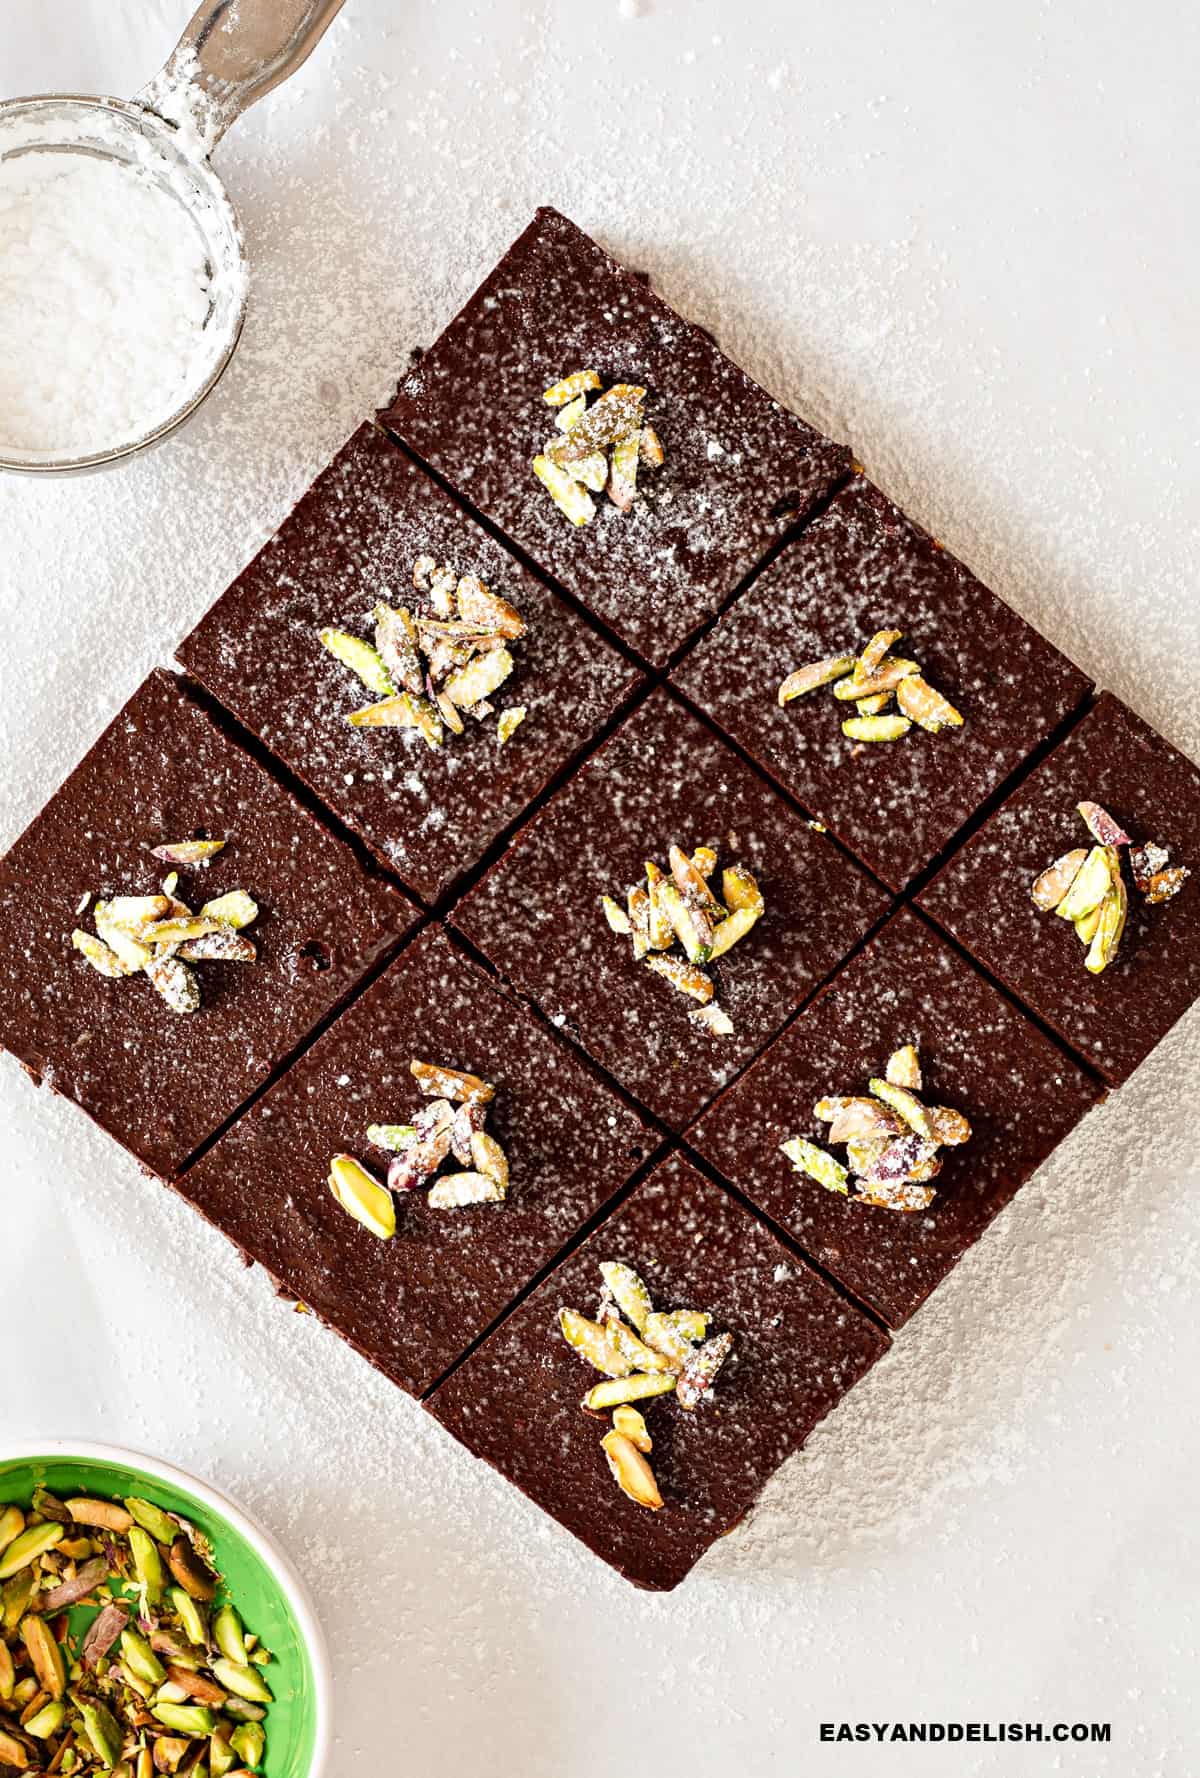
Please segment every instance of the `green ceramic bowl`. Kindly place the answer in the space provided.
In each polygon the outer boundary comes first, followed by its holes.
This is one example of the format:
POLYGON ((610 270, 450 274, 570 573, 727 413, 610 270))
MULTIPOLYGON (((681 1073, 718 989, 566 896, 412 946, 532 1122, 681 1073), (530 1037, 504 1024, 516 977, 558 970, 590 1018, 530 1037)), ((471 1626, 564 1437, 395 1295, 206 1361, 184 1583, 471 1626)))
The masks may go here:
POLYGON ((331 1735, 331 1676, 322 1633, 305 1589, 281 1551, 234 1504, 207 1485, 152 1457, 99 1444, 46 1441, 40 1444, 0 1448, 0 1506, 12 1503, 27 1505, 38 1482, 60 1496, 88 1492, 107 1497, 142 1496, 193 1521, 212 1543, 217 1565, 248 1628, 258 1635, 274 1656, 268 1677, 276 1700, 268 1712, 265 1778, 318 1778, 326 1771, 331 1735))

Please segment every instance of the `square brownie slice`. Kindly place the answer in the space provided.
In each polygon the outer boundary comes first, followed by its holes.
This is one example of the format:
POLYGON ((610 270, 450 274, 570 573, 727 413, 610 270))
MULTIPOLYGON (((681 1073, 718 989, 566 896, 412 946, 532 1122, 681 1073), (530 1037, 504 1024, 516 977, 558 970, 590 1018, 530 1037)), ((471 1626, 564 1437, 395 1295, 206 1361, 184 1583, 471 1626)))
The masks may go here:
POLYGON ((849 454, 791 414, 724 356, 707 333, 686 321, 561 214, 544 207, 455 319, 404 377, 384 422, 536 563, 592 609, 648 661, 661 665, 736 588, 792 523, 804 517, 850 468, 849 454), (534 476, 531 462, 556 436, 555 411, 542 397, 562 379, 580 371, 595 371, 602 392, 622 384, 646 389, 643 414, 666 452, 662 463, 638 471, 636 503, 625 512, 600 491, 590 521, 573 525, 534 476))
MULTIPOLYGON (((885 881, 898 891, 935 859, 970 817, 1089 694, 1089 682, 1080 671, 861 476, 797 540, 789 545, 674 673, 678 686, 885 881), (866 742, 843 735, 842 721, 859 719, 854 701, 840 701, 829 682, 780 707, 778 696, 783 679, 804 665, 861 653, 875 633, 901 631, 892 653, 919 664, 923 678, 961 714, 962 723, 933 734, 916 725, 896 741, 866 742)), ((893 699, 885 714, 901 715, 893 699)))
POLYGON ((677 1156, 655 1170, 489 1337, 435 1392, 426 1405, 448 1430, 623 1576, 643 1588, 669 1590, 750 1510, 768 1479, 886 1350, 888 1337, 785 1248, 751 1213, 677 1156), (653 1444, 648 1458, 663 1504, 655 1510, 625 1496, 610 1473, 601 1442, 612 1416, 582 1410, 580 1398, 604 1377, 564 1340, 558 1317, 564 1307, 594 1318, 607 1260, 634 1268, 658 1311, 697 1310, 710 1316, 710 1335, 733 1334, 732 1348, 709 1390, 689 1412, 673 1392, 637 1402, 653 1444))
POLYGON ((1128 1078, 1200 994, 1200 769, 1110 694, 1105 693, 1066 739, 1038 766, 922 892, 919 903, 1113 1086, 1128 1078), (1069 920, 1038 907, 1030 895, 1033 882, 1062 855, 1092 847, 1095 842, 1076 807, 1085 800, 1102 805, 1139 848, 1149 842, 1170 850, 1170 867, 1188 867, 1193 874, 1172 899, 1152 903, 1135 884, 1127 845, 1116 849, 1128 904, 1127 920, 1115 959, 1097 975, 1084 966, 1088 951, 1069 920))
POLYGON ((769 783, 666 691, 658 690, 633 714, 523 830, 455 911, 454 921, 506 976, 663 1121, 680 1130, 752 1058, 888 907, 888 897, 827 838, 815 832, 769 783), (766 906, 759 923, 707 971, 734 1030, 718 1037, 689 1016, 698 1003, 653 970, 654 959, 635 960, 631 938, 610 929, 600 902, 604 893, 625 906, 628 887, 645 883, 648 859, 665 868, 673 843, 686 853, 710 845, 719 856, 713 882, 722 887, 722 868, 737 864, 754 874, 766 906))
POLYGON ((204 617, 178 650, 182 664, 421 897, 433 902, 461 877, 630 695, 642 676, 572 609, 519 564, 377 428, 365 424, 317 479, 270 542, 204 617), (321 631, 331 629, 370 642, 376 604, 418 608, 413 562, 423 556, 477 578, 517 609, 526 629, 506 645, 516 665, 492 700, 496 713, 481 720, 464 713, 461 736, 442 724, 442 744, 431 748, 414 727, 355 727, 349 714, 382 699, 321 644, 321 631), (522 725, 504 745, 498 738, 498 712, 516 706, 528 710, 522 725))
MULTIPOLYGON (((226 1135, 185 1175, 178 1189, 214 1224, 397 1384, 416 1395, 430 1387, 638 1168, 659 1140, 566 1044, 557 1039, 436 928, 423 934, 226 1135), (507 1156, 510 1174, 505 1200, 437 1209, 424 1189, 396 1192, 396 1234, 383 1240, 341 1208, 328 1186, 332 1157, 349 1153, 382 1182, 391 1155, 367 1139, 371 1124, 407 1124, 431 1099, 423 1098, 410 1071, 412 1060, 468 1071, 495 1086, 485 1125, 507 1156)), ((440 1172, 462 1170, 449 1155, 440 1172)))
POLYGON ((146 681, 0 863, 0 1041, 32 1074, 75 1102, 150 1169, 169 1176, 222 1125, 399 940, 417 915, 398 890, 364 870, 350 848, 326 830, 196 706, 172 676, 157 671, 146 681), (78 928, 95 948, 99 898, 154 896, 171 870, 180 874, 176 894, 191 910, 240 889, 257 904, 257 914, 242 935, 257 951, 254 961, 226 961, 215 955, 174 967, 175 993, 190 971, 199 993, 199 1009, 183 1014, 157 992, 144 972, 109 980, 71 942, 78 928), (227 841, 208 863, 192 866, 155 859, 150 848, 198 838, 227 841))
POLYGON ((688 1136, 696 1149, 842 1284, 896 1329, 905 1322, 1092 1105, 1104 1096, 1100 1087, 919 917, 903 909, 823 989, 782 1036, 709 1110, 688 1136), (865 1204, 832 1192, 794 1168, 779 1146, 797 1135, 808 1139, 844 1164, 847 1152, 829 1141, 830 1124, 813 1116, 816 1102, 830 1096, 868 1096, 868 1080, 883 1076, 890 1054, 908 1043, 918 1046, 924 1105, 949 1107, 968 1118, 970 1140, 938 1151, 943 1164, 929 1209, 905 1212, 865 1204))

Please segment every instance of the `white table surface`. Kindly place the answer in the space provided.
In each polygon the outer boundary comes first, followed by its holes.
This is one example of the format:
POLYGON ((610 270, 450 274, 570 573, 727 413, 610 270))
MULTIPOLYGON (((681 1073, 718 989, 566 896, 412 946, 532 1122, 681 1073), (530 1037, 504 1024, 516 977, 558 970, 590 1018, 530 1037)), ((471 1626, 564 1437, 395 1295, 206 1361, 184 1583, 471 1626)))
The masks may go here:
MULTIPOLYGON (((434 4, 353 0, 300 76, 248 116, 217 154, 246 226, 256 275, 251 318, 236 364, 186 437, 101 479, 0 485, 0 840, 14 837, 149 668, 171 650, 389 385, 409 346, 430 338, 543 200, 555 202, 704 323, 775 393, 852 445, 872 476, 1025 615, 1185 749, 1200 753, 1196 573, 1200 475, 1196 332, 1200 146, 1197 12, 1179 0, 1134 12, 1112 0, 867 0, 849 7, 751 0, 535 0, 434 4)), ((712 1778, 872 1773, 1192 1775, 1199 1767, 1195 1710, 1200 1544, 1195 1504, 1200 1017, 1192 1013, 1122 1092, 1074 1134, 730 1538, 673 1597, 641 1596, 613 1577, 320 1327, 276 1304, 266 1279, 71 1109, 0 1063, 0 1425, 4 1433, 96 1437, 159 1451, 227 1487, 287 1543, 317 1593, 338 1669, 335 1775, 518 1772, 525 1778, 712 1778), (818 1743, 822 1720, 1112 1721, 1112 1747, 845 1748, 818 1743)), ((0 12, 0 89, 133 92, 164 58, 185 18, 175 0, 8 0, 0 12)))

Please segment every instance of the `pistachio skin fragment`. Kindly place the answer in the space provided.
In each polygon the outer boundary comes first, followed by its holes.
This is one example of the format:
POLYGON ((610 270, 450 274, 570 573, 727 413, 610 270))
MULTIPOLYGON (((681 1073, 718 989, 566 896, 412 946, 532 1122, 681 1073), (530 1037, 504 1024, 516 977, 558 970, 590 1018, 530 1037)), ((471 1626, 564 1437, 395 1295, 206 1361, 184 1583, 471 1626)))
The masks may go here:
POLYGON ((664 1503, 652 1470, 645 1457, 632 1440, 614 1429, 603 1436, 601 1442, 612 1476, 623 1493, 639 1506, 653 1511, 661 1510, 664 1503))
POLYGON ((10 1543, 0 1559, 0 1581, 8 1580, 27 1567, 39 1556, 51 1549, 60 1542, 64 1534, 64 1527, 58 1523, 49 1521, 28 1527, 17 1535, 10 1543))
POLYGON ((421 1093, 429 1097, 442 1097, 455 1102, 476 1101, 482 1103, 490 1102, 495 1096, 495 1086, 476 1075, 417 1060, 410 1062, 410 1071, 421 1093))
POLYGON ((1102 806, 1093 801, 1086 800, 1077 804, 1077 810, 1096 842, 1101 845, 1117 847, 1132 844, 1131 837, 1102 806))
POLYGON ((596 1385, 583 1397, 582 1406, 590 1411, 601 1411, 615 1406, 672 1392, 676 1384, 676 1374, 672 1371, 648 1373, 637 1373, 596 1385))
POLYGON ((780 685, 778 693, 778 704, 782 707, 809 692, 844 678, 853 671, 857 659, 853 655, 845 654, 809 664, 789 674, 780 685))
POLYGON ((653 1311, 652 1299, 646 1286, 636 1270, 624 1262, 605 1261, 600 1264, 601 1274, 605 1285, 622 1313, 631 1323, 640 1336, 644 1334, 648 1319, 653 1311))
POLYGON ((849 1175, 846 1168, 831 1155, 817 1145, 802 1137, 794 1137, 782 1143, 780 1148, 797 1170, 806 1174, 828 1190, 841 1195, 847 1195, 849 1175))
POLYGON ((1088 856, 1087 849, 1080 847, 1072 850, 1062 855, 1036 878, 1031 889, 1031 896, 1036 906, 1043 911, 1052 911, 1057 909, 1071 887, 1088 856))
POLYGON ((860 742, 877 743, 889 742, 901 739, 908 733, 912 725, 906 717, 888 714, 869 717, 854 717, 846 720, 841 724, 843 735, 848 739, 860 742))
POLYGON ((223 850, 227 842, 223 839, 194 839, 165 843, 151 848, 151 855, 157 859, 168 863, 189 865, 206 862, 223 850))

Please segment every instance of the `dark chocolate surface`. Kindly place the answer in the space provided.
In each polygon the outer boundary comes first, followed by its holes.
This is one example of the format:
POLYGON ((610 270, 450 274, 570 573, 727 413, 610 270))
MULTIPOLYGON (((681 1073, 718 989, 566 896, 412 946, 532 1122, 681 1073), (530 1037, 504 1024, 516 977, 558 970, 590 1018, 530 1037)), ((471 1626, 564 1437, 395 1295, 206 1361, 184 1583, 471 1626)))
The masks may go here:
POLYGON ((742 1519, 771 1475, 887 1348, 887 1337, 790 1253, 748 1211, 677 1157, 652 1173, 593 1235, 548 1278, 431 1397, 428 1408, 473 1454, 489 1462, 602 1559, 639 1586, 667 1590, 677 1585, 709 1547, 742 1519), (671 1395, 641 1404, 653 1442, 650 1462, 665 1504, 655 1512, 626 1499, 610 1475, 599 1441, 611 1420, 583 1412, 579 1400, 601 1375, 563 1341, 557 1311, 564 1305, 594 1315, 601 1284, 599 1263, 620 1259, 639 1270, 658 1308, 697 1308, 712 1312, 711 1332, 733 1331, 736 1343, 708 1399, 689 1415, 671 1395))
POLYGON ((769 783, 666 692, 659 690, 632 716, 528 825, 455 912, 454 921, 510 980, 567 1030, 631 1092, 673 1128, 682 1128, 761 1048, 888 906, 886 894, 788 805, 769 783), (609 930, 599 903, 606 891, 623 903, 627 887, 642 880, 647 858, 665 866, 672 842, 689 851, 706 842, 718 847, 718 870, 737 861, 756 874, 767 906, 757 926, 711 969, 719 1003, 735 1025, 734 1035, 717 1039, 687 1019, 694 1002, 633 958, 630 940, 609 930))
POLYGON ((719 606, 792 523, 806 515, 849 468, 849 454, 789 413, 724 356, 706 333, 686 321, 558 212, 544 207, 457 317, 403 379, 385 423, 466 498, 648 660, 659 665, 719 606), (567 374, 594 368, 606 388, 621 381, 647 387, 646 416, 665 444, 666 463, 638 478, 643 497, 629 516, 602 498, 590 523, 576 529, 531 474, 530 462, 554 433, 554 416, 542 392, 567 374))
POLYGON ((1103 1092, 1098 1086, 917 915, 902 909, 826 987, 752 1068, 713 1105, 688 1136, 697 1149, 822 1265, 893 1327, 902 1325, 1103 1092), (919 1046, 925 1104, 948 1106, 968 1116, 973 1136, 965 1146, 942 1148, 936 1199, 926 1212, 902 1213, 866 1206, 831 1193, 795 1170, 778 1145, 790 1136, 807 1136, 845 1164, 845 1149, 828 1144, 828 1128, 811 1115, 816 1100, 828 1095, 866 1096, 870 1077, 883 1074, 891 1051, 910 1041, 919 1046))
POLYGON ((632 691, 640 676, 555 593, 529 574, 375 427, 362 426, 308 491, 271 541, 203 618, 178 651, 182 663, 419 894, 432 901, 453 884, 632 691), (321 628, 339 628, 371 640, 371 609, 380 599, 399 605, 411 599, 413 559, 425 553, 478 577, 516 605, 527 625, 525 636, 512 646, 516 669, 492 701, 498 710, 524 704, 529 714, 509 742, 499 745, 494 716, 431 750, 414 730, 351 728, 346 716, 375 697, 318 642, 321 628))
POLYGON ((331 836, 190 700, 170 675, 156 672, 142 686, 0 864, 0 1041, 36 1075, 76 1102, 150 1168, 168 1175, 228 1118, 413 922, 415 910, 391 885, 366 873, 346 844, 331 836), (196 964, 203 997, 200 1011, 184 1015, 171 1010, 142 975, 112 981, 99 975, 70 944, 73 928, 93 929, 90 909, 78 912, 83 896, 156 893, 169 866, 150 857, 149 847, 201 834, 230 841, 205 869, 180 868, 179 894, 192 906, 240 887, 259 903, 260 916, 247 933, 260 949, 255 964, 196 964))
POLYGON ((567 1046, 553 1037, 436 928, 421 935, 258 1104, 187 1173, 179 1188, 210 1220, 403 1388, 417 1394, 430 1386, 653 1151, 657 1139, 567 1046), (424 1102, 409 1071, 413 1058, 477 1072, 497 1087, 486 1126, 505 1149, 512 1172, 505 1202, 438 1211, 427 1206, 424 1190, 397 1195, 397 1235, 382 1242, 339 1207, 328 1188, 329 1161, 339 1151, 353 1154, 382 1181, 389 1156, 366 1141, 368 1124, 406 1122, 424 1102))
POLYGON ((791 543, 674 673, 675 682, 779 782, 897 890, 933 860, 972 814, 1087 695, 1089 682, 1071 663, 860 476, 796 542, 791 543), (895 655, 917 660, 925 676, 964 716, 963 726, 932 735, 915 727, 898 742, 857 744, 841 734, 841 722, 857 711, 823 686, 780 708, 776 695, 786 674, 808 663, 861 650, 877 630, 901 629, 895 655))
POLYGON ((946 866, 920 896, 920 903, 1113 1085, 1126 1079, 1200 994, 1200 769, 1110 694, 1104 694, 1085 718, 946 866), (1152 840, 1171 849, 1172 864, 1189 866, 1194 873, 1173 900, 1149 905, 1124 874, 1129 892, 1129 917, 1116 960, 1097 977, 1084 968, 1085 950, 1068 922, 1035 906, 1029 892, 1034 879, 1060 855, 1093 842, 1075 807, 1082 799, 1098 802, 1140 843, 1152 840))

